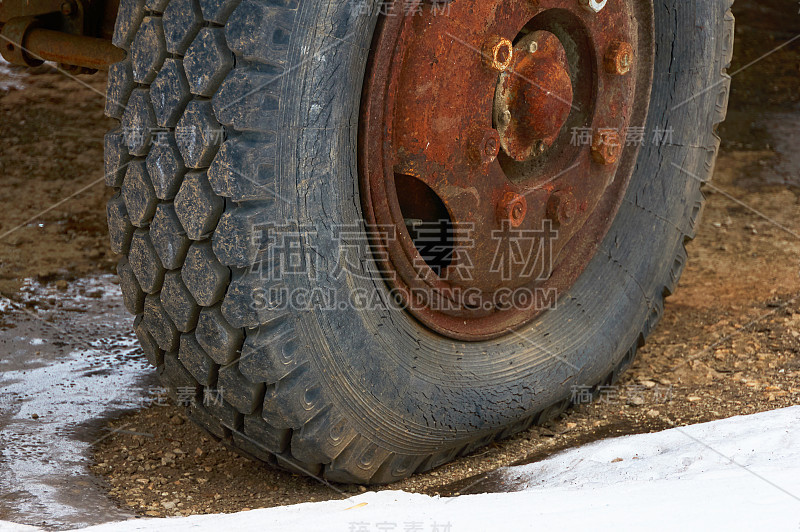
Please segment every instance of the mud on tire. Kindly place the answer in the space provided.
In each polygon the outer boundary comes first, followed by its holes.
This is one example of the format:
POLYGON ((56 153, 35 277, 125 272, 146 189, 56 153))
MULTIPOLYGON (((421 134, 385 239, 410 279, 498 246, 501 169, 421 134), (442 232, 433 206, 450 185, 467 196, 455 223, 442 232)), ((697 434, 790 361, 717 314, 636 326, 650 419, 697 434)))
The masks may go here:
MULTIPOLYGON (((113 42, 129 54, 109 72, 107 114, 120 120, 120 127, 106 134, 106 183, 117 191, 107 205, 111 247, 122 256, 118 268, 124 299, 145 354, 165 384, 198 424, 242 453, 290 469, 342 482, 387 483, 431 468, 556 415, 569 405, 572 387, 605 385, 618 379, 662 314, 664 297, 673 291, 686 261, 684 242, 694 236, 703 201, 700 185, 711 176, 719 142, 714 131, 725 115, 733 34, 730 0, 671 0, 655 3, 656 35, 655 79, 646 131, 671 130, 672 143, 644 145, 626 197, 610 231, 590 265, 559 305, 516 334, 488 342, 459 343, 436 335, 390 304, 380 311, 272 310, 252 304, 252 295, 278 283, 262 273, 280 266, 268 261, 265 242, 254 237, 266 227, 297 223, 304 250, 313 250, 332 266, 337 254, 329 228, 362 223, 356 160, 361 88, 377 14, 365 14, 356 2, 319 0, 122 0, 113 42)), ((359 288, 386 298, 387 289, 379 279, 320 276, 279 281, 297 288, 343 291, 359 288)))

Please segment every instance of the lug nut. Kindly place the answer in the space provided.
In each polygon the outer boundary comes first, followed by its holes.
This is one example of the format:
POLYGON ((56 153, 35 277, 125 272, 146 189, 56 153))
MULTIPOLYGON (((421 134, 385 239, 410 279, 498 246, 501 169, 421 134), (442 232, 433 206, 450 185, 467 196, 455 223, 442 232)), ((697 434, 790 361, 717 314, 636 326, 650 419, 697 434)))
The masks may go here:
POLYGON ((483 63, 488 67, 497 72, 503 72, 509 68, 512 63, 513 55, 513 45, 510 40, 499 36, 493 36, 484 43, 482 53, 483 63))
POLYGON ((513 192, 507 192, 498 206, 498 221, 502 223, 507 220, 510 226, 516 228, 520 226, 523 222, 527 213, 527 203, 524 197, 513 192))
POLYGON ((604 65, 607 72, 612 74, 623 75, 627 74, 631 71, 633 62, 633 48, 629 43, 621 41, 615 41, 609 47, 604 58, 604 65))
POLYGON ((579 0, 580 5, 584 8, 594 13, 599 13, 606 5, 608 0, 579 0))
POLYGON ((499 133, 494 129, 489 129, 482 133, 482 138, 475 134, 475 137, 481 139, 477 144, 476 148, 473 148, 476 160, 483 164, 488 164, 493 162, 498 156, 500 148, 500 140, 499 133))
POLYGON ((576 212, 575 200, 569 192, 560 191, 554 193, 549 199, 547 203, 547 217, 557 224, 562 225, 568 224, 572 219, 576 212))
POLYGON ((600 130, 594 135, 591 149, 592 157, 597 163, 605 165, 615 164, 619 159, 622 149, 619 133, 615 130, 600 130))

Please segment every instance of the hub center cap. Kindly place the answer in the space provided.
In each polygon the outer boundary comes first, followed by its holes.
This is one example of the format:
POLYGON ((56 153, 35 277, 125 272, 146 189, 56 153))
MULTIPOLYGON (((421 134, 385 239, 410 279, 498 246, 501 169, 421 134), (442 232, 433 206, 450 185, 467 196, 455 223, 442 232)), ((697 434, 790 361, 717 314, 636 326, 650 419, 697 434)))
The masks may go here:
POLYGON ((507 155, 517 161, 525 161, 542 153, 555 142, 573 107, 573 92, 566 53, 560 41, 554 34, 544 31, 535 31, 523 38, 514 48, 512 67, 500 75, 495 95, 494 110, 494 122, 499 133, 502 146, 507 155))

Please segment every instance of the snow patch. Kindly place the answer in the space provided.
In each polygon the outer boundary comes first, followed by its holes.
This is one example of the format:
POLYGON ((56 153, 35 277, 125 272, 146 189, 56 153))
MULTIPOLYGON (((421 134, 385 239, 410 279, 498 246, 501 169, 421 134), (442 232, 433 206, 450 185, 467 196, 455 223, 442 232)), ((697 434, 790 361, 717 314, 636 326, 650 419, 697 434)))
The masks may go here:
POLYGON ((719 530, 798 530, 800 526, 800 406, 664 431, 601 441, 551 457, 541 462, 503 470, 512 492, 462 496, 446 499, 396 491, 371 492, 347 499, 242 512, 180 518, 130 520, 82 529, 86 532, 233 530, 240 532, 271 530, 293 531, 351 531, 404 530, 448 532, 542 530, 719 530))
POLYGON ((16 69, 12 66, 0 56, 0 91, 7 91, 12 89, 19 90, 24 88, 24 81, 27 76, 27 74, 16 69))

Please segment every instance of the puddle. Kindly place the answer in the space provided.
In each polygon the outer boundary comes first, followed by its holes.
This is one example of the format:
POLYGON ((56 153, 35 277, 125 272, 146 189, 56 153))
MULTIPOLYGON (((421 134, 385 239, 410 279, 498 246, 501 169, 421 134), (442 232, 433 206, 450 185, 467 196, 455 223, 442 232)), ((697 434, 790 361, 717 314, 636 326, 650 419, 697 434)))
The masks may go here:
POLYGON ((14 303, 0 298, 0 451, 0 519, 53 528, 79 527, 133 516, 110 502, 99 482, 88 470, 90 445, 105 435, 104 421, 126 410, 142 407, 156 383, 132 333, 131 318, 122 304, 119 288, 111 275, 77 281, 60 289, 28 280, 14 303))

